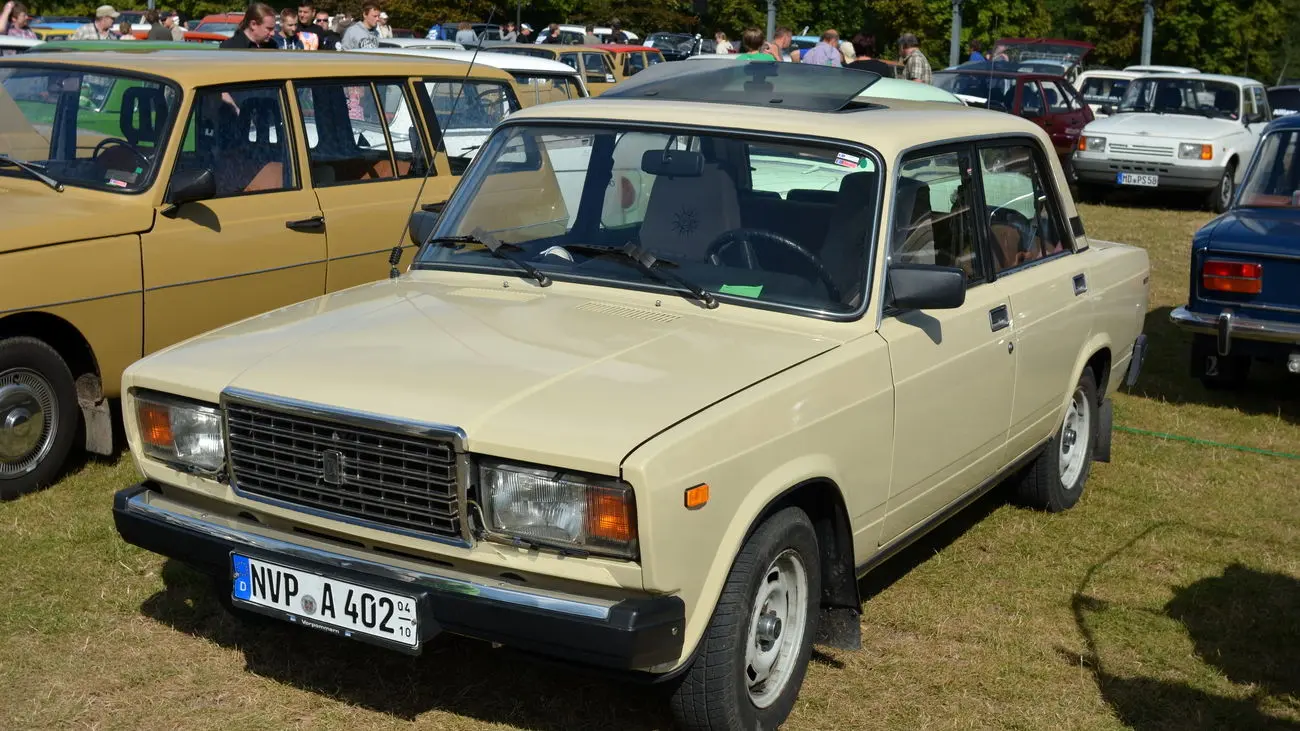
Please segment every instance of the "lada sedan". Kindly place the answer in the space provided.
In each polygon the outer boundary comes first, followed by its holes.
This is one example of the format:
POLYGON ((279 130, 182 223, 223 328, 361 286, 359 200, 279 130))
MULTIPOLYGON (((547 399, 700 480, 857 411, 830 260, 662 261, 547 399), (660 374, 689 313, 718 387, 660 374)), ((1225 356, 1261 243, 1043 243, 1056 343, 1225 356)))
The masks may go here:
POLYGON ((442 631, 670 684, 678 722, 690 729, 773 729, 791 712, 815 642, 849 649, 860 645, 859 577, 1007 477, 1025 504, 1055 512, 1079 503, 1093 460, 1109 457, 1110 395, 1140 367, 1149 270, 1144 250, 1087 238, 1047 134, 1028 120, 958 105, 861 99, 876 74, 793 64, 660 64, 597 99, 534 106, 511 116, 491 134, 405 274, 248 319, 143 359, 122 378, 130 446, 145 480, 115 497, 116 528, 126 540, 209 572, 236 613, 258 613, 412 654, 442 631), (626 185, 610 183, 629 159, 642 174, 626 185), (637 216, 611 215, 639 199, 638 185, 649 197, 637 216))

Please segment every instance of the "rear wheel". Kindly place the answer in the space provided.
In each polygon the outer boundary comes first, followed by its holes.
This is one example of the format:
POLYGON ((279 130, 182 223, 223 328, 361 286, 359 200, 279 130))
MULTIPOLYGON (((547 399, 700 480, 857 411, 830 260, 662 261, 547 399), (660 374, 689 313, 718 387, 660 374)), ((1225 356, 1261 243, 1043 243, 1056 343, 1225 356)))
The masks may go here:
POLYGON ((1050 512, 1059 512, 1073 507, 1081 497, 1094 457, 1099 422, 1097 384, 1091 368, 1085 368, 1067 404, 1060 428, 1041 454, 1023 472, 1016 487, 1019 501, 1029 507, 1050 512))
POLYGON ((0 341, 0 499, 11 499, 50 484, 57 478, 72 448, 80 418, 72 374, 62 357, 45 342, 29 337, 16 337, 0 341))
POLYGON ((820 594, 820 563, 816 533, 808 516, 799 508, 786 508, 766 520, 749 538, 736 559, 692 665, 680 681, 672 697, 672 710, 681 727, 705 731, 742 731, 777 728, 789 715, 805 674, 811 652, 820 594))
POLYGON ((1231 204, 1235 188, 1235 176, 1236 162, 1229 162, 1217 186, 1207 194, 1206 207, 1214 213, 1222 213, 1228 210, 1231 204))

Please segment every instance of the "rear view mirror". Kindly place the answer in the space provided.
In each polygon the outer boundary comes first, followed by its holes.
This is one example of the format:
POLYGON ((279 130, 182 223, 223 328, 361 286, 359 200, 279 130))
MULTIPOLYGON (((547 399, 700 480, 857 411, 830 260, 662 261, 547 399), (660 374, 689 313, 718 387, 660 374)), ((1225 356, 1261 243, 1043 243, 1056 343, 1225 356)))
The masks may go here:
POLYGON ((408 231, 413 242, 417 245, 421 245, 433 235, 440 217, 442 205, 425 205, 411 215, 408 226, 408 231))
POLYGON ((952 309, 964 305, 966 282, 966 275, 960 268, 925 265, 893 265, 888 270, 888 283, 891 305, 901 309, 952 309))
POLYGON ((169 205, 161 213, 165 216, 171 217, 175 216, 180 207, 186 203, 197 202, 214 198, 217 194, 214 175, 211 170, 206 168, 177 171, 173 176, 165 202, 169 205))
POLYGON ((642 155, 641 170, 646 173, 656 176, 671 177, 698 177, 702 174, 703 160, 701 153, 681 150, 649 150, 642 155))

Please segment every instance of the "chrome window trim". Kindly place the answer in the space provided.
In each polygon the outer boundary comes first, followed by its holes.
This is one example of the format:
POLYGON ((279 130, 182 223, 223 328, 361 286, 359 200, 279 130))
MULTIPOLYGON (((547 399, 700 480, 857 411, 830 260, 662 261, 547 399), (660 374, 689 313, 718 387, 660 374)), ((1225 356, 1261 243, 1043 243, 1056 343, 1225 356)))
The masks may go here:
POLYGON ((455 426, 431 422, 423 422, 284 397, 229 386, 220 393, 220 407, 227 460, 225 476, 232 489, 239 497, 345 523, 424 540, 465 548, 473 547, 475 542, 469 523, 469 483, 471 466, 466 447, 467 436, 463 429, 455 426), (229 404, 239 404, 275 410, 303 418, 335 421, 345 425, 423 439, 447 441, 451 443, 457 470, 456 482, 460 530, 459 539, 397 527, 246 492, 240 489, 235 479, 230 441, 229 404))

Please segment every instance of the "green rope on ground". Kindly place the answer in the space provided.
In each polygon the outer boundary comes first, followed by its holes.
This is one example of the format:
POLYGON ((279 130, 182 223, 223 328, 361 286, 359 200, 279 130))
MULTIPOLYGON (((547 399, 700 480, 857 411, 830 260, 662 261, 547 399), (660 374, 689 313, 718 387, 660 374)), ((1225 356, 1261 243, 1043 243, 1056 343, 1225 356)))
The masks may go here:
POLYGON ((1196 438, 1115 425, 1114 430, 1137 435, 1150 436, 1168 440, 1221 448, 1281 458, 1296 460, 1300 460, 1300 454, 1289 453, 1218 442, 1196 438))

